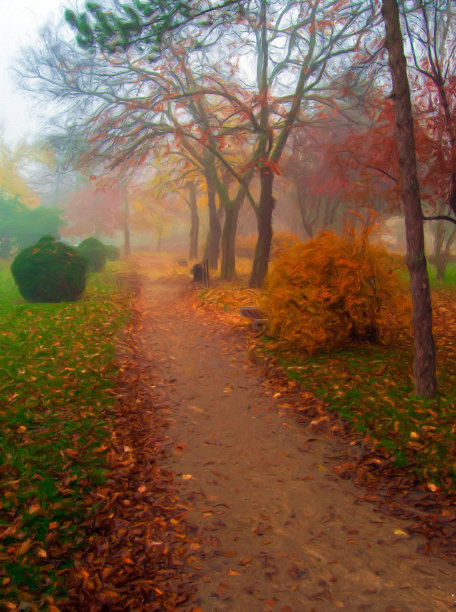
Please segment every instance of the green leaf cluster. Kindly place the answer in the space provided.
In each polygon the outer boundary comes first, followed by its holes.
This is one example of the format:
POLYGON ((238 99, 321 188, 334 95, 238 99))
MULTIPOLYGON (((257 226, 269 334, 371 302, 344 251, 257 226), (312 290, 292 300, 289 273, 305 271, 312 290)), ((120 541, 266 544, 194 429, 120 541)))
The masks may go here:
POLYGON ((79 46, 84 49, 92 49, 97 47, 105 51, 113 53, 119 50, 124 50, 133 45, 137 45, 143 50, 147 49, 152 55, 160 51, 164 36, 168 33, 191 22, 201 11, 203 19, 207 13, 213 13, 231 4, 239 4, 233 1, 222 2, 202 11, 199 3, 194 0, 185 1, 179 0, 131 0, 131 2, 119 4, 116 12, 109 9, 104 9, 99 3, 90 1, 85 4, 86 11, 78 13, 70 9, 65 9, 65 19, 76 32, 76 39, 79 46))
POLYGON ((107 253, 105 245, 103 245, 97 238, 91 237, 82 241, 77 248, 78 252, 82 254, 87 259, 89 267, 89 271, 94 272, 99 272, 103 270, 105 266, 107 258, 107 253))
POLYGON ((25 249, 18 254, 11 265, 11 271, 21 294, 25 299, 31 302, 52 302, 73 301, 78 299, 84 291, 86 283, 86 276, 88 264, 87 259, 75 249, 64 243, 56 241, 53 236, 45 236, 35 244, 25 249))

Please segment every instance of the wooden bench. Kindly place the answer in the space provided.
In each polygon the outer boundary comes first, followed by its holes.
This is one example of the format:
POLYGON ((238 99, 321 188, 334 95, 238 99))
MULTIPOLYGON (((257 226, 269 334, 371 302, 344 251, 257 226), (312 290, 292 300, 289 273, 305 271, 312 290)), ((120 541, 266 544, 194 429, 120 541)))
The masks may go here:
POLYGON ((250 306, 252 307, 241 307, 239 310, 240 315, 250 320, 250 323, 253 330, 259 332, 264 331, 267 327, 268 320, 266 313, 265 313, 256 307, 250 306))

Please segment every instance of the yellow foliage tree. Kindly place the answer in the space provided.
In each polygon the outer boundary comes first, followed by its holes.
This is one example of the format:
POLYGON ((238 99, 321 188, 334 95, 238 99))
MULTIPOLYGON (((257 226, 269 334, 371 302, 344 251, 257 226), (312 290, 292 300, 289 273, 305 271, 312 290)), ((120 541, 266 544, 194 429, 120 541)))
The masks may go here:
POLYGON ((370 245, 368 241, 368 230, 360 234, 343 238, 331 232, 323 232, 309 242, 292 245, 277 252, 265 287, 265 296, 262 306, 268 314, 270 331, 285 346, 310 353, 320 349, 329 349, 346 346, 358 342, 371 342, 390 343, 410 328, 411 307, 406 281, 397 273, 402 264, 397 257, 390 254, 382 247, 370 245))
POLYGON ((30 208, 34 208, 39 205, 40 200, 27 185, 20 173, 20 165, 29 161, 28 156, 30 151, 20 144, 15 151, 11 151, 5 144, 0 141, 0 193, 12 199, 16 199, 30 208))

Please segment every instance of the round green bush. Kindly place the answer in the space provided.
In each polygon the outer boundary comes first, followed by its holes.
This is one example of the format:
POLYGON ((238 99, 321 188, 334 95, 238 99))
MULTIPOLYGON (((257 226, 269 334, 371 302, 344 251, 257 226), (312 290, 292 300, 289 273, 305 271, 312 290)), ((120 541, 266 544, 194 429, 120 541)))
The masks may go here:
POLYGON ((107 257, 105 246, 96 238, 90 237, 81 242, 77 248, 79 252, 83 254, 87 258, 89 265, 89 271, 94 272, 99 272, 103 270, 105 266, 107 257))
POLYGON ((76 301, 82 294, 86 285, 87 260, 75 249, 61 242, 57 242, 52 236, 45 236, 35 244, 23 250, 16 256, 11 265, 11 271, 21 294, 25 299, 31 302, 49 302, 76 301))
POLYGON ((115 261, 119 260, 120 254, 119 248, 114 245, 105 245, 105 250, 106 256, 109 261, 115 261))

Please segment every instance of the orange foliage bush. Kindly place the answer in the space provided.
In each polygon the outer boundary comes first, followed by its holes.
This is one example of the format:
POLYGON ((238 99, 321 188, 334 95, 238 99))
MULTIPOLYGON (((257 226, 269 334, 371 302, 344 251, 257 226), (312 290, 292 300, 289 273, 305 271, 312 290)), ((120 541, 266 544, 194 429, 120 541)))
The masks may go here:
POLYGON ((401 265, 398 258, 388 253, 383 247, 370 245, 368 241, 368 230, 361 234, 343 238, 333 233, 323 232, 307 243, 299 243, 278 251, 275 255, 265 288, 265 295, 262 306, 268 314, 270 333, 287 346, 310 353, 322 348, 329 349, 350 345, 354 342, 377 342, 388 344, 410 329, 411 305, 406 283, 397 272, 401 265))

